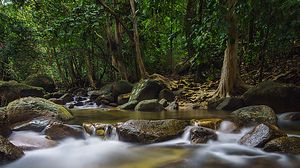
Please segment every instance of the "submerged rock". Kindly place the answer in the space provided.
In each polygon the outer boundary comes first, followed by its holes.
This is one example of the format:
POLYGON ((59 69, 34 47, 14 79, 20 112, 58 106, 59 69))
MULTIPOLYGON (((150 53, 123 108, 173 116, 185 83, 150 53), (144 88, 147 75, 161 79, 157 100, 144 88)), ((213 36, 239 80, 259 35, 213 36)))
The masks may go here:
POLYGON ((267 123, 275 125, 277 125, 277 117, 275 113, 270 107, 263 105, 258 105, 256 106, 250 106, 241 108, 231 113, 232 115, 236 120, 236 121, 239 125, 246 126, 254 124, 267 123))
POLYGON ((6 139, 4 137, 0 136, 0 165, 6 163, 10 161, 13 161, 18 159, 22 157, 24 154, 22 150, 14 145, 6 139))
POLYGON ((152 111, 159 112, 164 110, 164 109, 163 105, 160 104, 157 99, 153 99, 149 100, 144 100, 138 103, 135 108, 135 111, 152 111))
POLYGON ((133 110, 136 106, 138 103, 138 101, 136 100, 132 100, 134 101, 130 101, 118 107, 121 109, 128 110, 133 110))
POLYGON ((217 140, 218 137, 214 130, 208 128, 196 126, 192 128, 191 127, 190 133, 190 137, 191 143, 196 144, 206 143, 210 140, 217 140))
POLYGON ((130 120, 121 125, 117 127, 117 131, 119 136, 120 141, 132 142, 141 143, 146 143, 144 144, 159 142, 169 140, 178 136, 183 133, 185 128, 189 123, 185 121, 172 119, 168 119, 170 120, 130 120))
POLYGON ((286 137, 288 135, 282 131, 277 127, 273 125, 267 124, 261 124, 257 126, 252 130, 245 135, 239 140, 239 144, 240 144, 252 147, 262 147, 268 142, 276 138, 282 137, 286 137))
POLYGON ((221 124, 223 120, 219 118, 212 118, 210 119, 205 119, 193 120, 190 122, 194 125, 208 128, 215 130, 216 130, 220 127, 220 123, 221 124))
POLYGON ((55 122, 45 128, 45 134, 47 137, 48 138, 52 140, 60 140, 66 138, 72 138, 83 139, 85 138, 83 130, 81 127, 73 126, 56 122, 55 122))
POLYGON ((44 89, 48 92, 52 92, 54 91, 56 87, 55 83, 53 79, 47 75, 43 74, 33 74, 35 75, 30 75, 30 76, 26 78, 25 83, 32 86, 40 87, 44 89))
POLYGON ((57 119, 67 120, 72 118, 72 115, 63 106, 59 105, 56 104, 48 100, 41 98, 25 97, 27 98, 22 98, 14 101, 10 103, 9 104, 6 109, 7 117, 8 120, 10 124, 14 124, 14 123, 27 121, 39 117, 48 117, 52 118, 57 119))
POLYGON ((298 86, 281 84, 270 81, 265 81, 250 89, 246 92, 244 93, 243 97, 246 104, 247 105, 257 105, 261 104, 266 105, 270 107, 277 113, 283 112, 300 111, 300 87, 298 86))
POLYGON ((276 152, 285 153, 296 154, 296 155, 300 154, 300 137, 281 137, 271 140, 270 142, 266 143, 263 149, 268 152, 276 152))
POLYGON ((163 88, 163 86, 158 82, 154 80, 148 79, 145 80, 141 80, 138 84, 137 83, 134 87, 131 94, 129 101, 137 100, 139 102, 145 100, 156 99, 159 97, 159 93, 163 88))
POLYGON ((43 97, 44 93, 44 89, 39 87, 35 87, 13 81, 7 81, 9 82, 4 81, 0 81, 0 106, 4 106, 13 101, 20 98, 25 97, 31 96, 36 97, 43 97))

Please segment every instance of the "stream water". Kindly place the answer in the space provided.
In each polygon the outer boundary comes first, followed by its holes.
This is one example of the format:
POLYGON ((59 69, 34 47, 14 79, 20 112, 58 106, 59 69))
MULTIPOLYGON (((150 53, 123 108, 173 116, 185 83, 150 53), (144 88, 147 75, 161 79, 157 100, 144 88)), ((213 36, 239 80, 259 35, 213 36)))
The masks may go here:
MULTIPOLYGON (((187 127, 185 132, 181 137, 165 142, 148 145, 142 145, 120 142, 115 132, 112 138, 105 140, 95 137, 89 136, 84 140, 67 139, 59 142, 57 146, 50 148, 30 151, 26 151, 24 157, 8 165, 2 166, 4 168, 220 168, 249 168, 263 168, 267 167, 278 168, 295 168, 300 167, 300 156, 279 154, 275 153, 268 153, 259 149, 242 146, 237 144, 238 139, 252 128, 244 128, 238 133, 227 133, 223 131, 229 126, 228 122, 223 122, 220 129, 217 131, 218 137, 218 141, 210 141, 206 144, 200 145, 191 145, 189 141, 189 127, 187 127)), ((84 122, 91 122, 114 123, 125 121, 132 119, 166 119, 170 118, 187 119, 192 119, 218 117, 226 119, 229 115, 224 112, 193 111, 187 112, 175 112, 149 113, 112 110, 82 109, 72 110, 75 118, 70 124, 80 124, 84 122)), ((45 137, 36 133, 28 132, 16 132, 11 136, 27 136, 36 140, 43 140, 45 137)), ((300 136, 299 131, 296 127, 292 127, 296 129, 285 129, 294 136, 300 136)))

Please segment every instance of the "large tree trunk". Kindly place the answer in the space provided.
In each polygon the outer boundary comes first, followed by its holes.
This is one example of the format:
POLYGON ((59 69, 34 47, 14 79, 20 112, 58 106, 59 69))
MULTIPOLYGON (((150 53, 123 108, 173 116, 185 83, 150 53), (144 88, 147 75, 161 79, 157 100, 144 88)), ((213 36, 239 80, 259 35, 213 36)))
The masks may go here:
POLYGON ((194 38, 192 26, 193 26, 195 18, 196 18, 197 1, 195 0, 188 0, 187 5, 185 20, 185 25, 184 27, 187 44, 187 49, 189 58, 193 57, 194 56, 196 51, 193 44, 193 40, 194 38))
POLYGON ((229 10, 226 19, 228 23, 229 27, 228 28, 228 38, 227 47, 224 54, 224 58, 220 81, 217 89, 215 93, 215 97, 225 97, 232 96, 238 94, 243 91, 244 91, 246 85, 242 82, 239 70, 238 61, 237 51, 238 47, 237 23, 237 20, 234 12, 234 8, 237 1, 238 0, 227 0, 227 7, 229 10))
POLYGON ((136 53, 136 59, 139 71, 140 78, 145 78, 149 75, 148 74, 146 71, 142 57, 140 47, 140 42, 139 38, 138 27, 136 13, 137 12, 135 8, 135 4, 134 0, 130 0, 131 9, 132 13, 133 29, 134 37, 134 41, 136 53))

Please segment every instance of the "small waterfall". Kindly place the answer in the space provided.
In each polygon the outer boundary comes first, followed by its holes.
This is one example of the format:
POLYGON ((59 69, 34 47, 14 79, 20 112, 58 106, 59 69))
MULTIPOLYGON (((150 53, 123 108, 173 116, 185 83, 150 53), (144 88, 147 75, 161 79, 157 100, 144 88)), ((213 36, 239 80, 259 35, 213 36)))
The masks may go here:
POLYGON ((187 128, 186 126, 184 133, 182 135, 182 139, 188 142, 190 141, 190 131, 193 126, 188 126, 187 128))
POLYGON ((117 134, 116 127, 113 127, 111 131, 110 136, 109 135, 108 140, 118 141, 119 139, 118 132, 117 134))

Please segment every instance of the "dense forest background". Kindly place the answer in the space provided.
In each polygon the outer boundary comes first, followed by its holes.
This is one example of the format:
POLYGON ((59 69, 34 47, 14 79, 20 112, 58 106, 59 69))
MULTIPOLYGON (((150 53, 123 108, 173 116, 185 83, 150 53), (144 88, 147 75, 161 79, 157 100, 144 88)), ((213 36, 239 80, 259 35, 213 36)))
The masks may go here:
POLYGON ((157 73, 165 75, 177 75, 194 74, 196 79, 201 82, 220 79, 222 64, 227 42, 236 40, 237 46, 238 65, 245 71, 255 70, 257 76, 254 82, 260 82, 264 77, 264 71, 270 71, 270 67, 276 66, 276 60, 285 61, 293 58, 295 52, 299 52, 300 38, 300 5, 299 0, 270 0, 264 1, 250 0, 142 0, 134 2, 133 0, 2 0, 0 7, 0 80, 14 80, 21 81, 34 74, 48 74, 63 86, 97 87, 104 83, 120 79, 127 79, 133 83, 148 74, 157 73), (236 33, 234 39, 230 33, 231 27, 236 33))

